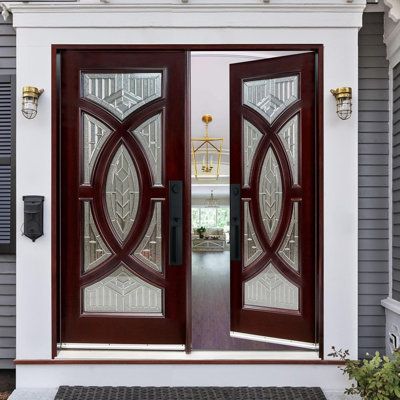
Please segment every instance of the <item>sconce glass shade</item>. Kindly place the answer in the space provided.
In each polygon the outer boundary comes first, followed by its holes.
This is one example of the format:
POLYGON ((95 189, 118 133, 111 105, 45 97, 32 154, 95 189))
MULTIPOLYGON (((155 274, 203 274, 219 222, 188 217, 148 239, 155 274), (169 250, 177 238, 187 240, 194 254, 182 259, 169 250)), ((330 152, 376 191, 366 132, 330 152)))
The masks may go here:
POLYGON ((337 100, 337 115, 338 115, 340 119, 345 120, 349 119, 352 113, 352 104, 351 100, 342 98, 337 100))
POLYGON ((35 118, 37 114, 38 100, 40 96, 43 92, 43 89, 39 89, 34 87, 27 86, 23 88, 22 103, 22 113, 26 119, 31 119, 35 118))
POLYGON ((342 88, 332 89, 331 92, 336 98, 336 110, 337 114, 340 119, 345 120, 349 119, 352 113, 352 87, 340 87, 342 88))

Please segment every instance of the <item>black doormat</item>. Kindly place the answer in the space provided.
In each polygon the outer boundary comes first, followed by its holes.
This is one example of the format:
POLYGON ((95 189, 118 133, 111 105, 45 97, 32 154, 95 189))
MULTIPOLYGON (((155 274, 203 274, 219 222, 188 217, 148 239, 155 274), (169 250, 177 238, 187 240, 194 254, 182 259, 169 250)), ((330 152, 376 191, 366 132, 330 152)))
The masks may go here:
POLYGON ((61 386, 58 391, 55 400, 181 400, 179 399, 188 400, 327 400, 320 388, 290 387, 94 387, 72 386, 61 386))

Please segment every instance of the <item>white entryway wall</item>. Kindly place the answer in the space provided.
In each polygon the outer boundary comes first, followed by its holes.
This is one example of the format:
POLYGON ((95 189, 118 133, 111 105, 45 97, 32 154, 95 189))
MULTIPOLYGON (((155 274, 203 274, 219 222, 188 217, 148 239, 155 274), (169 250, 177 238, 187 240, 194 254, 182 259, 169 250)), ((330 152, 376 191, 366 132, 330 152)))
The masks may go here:
MULTIPOLYGON (((318 1, 272 1, 269 5, 258 1, 192 1, 186 5, 177 0, 146 4, 146 1, 133 1, 116 4, 112 1, 108 4, 90 1, 64 4, 35 4, 5 3, 13 14, 13 20, 17 33, 17 94, 27 84, 46 89, 40 100, 38 116, 33 120, 24 119, 21 113, 17 113, 17 232, 23 222, 22 195, 37 194, 45 196, 44 236, 34 243, 20 235, 17 240, 17 360, 51 360, 52 329, 51 246, 51 66, 51 45, 57 44, 324 44, 324 351, 326 357, 332 345, 350 350, 352 355, 357 356, 357 87, 358 82, 357 59, 357 39, 365 0, 355 0, 350 4, 346 0, 318 1), (353 90, 353 117, 345 122, 335 115, 335 101, 329 90, 341 86, 351 86, 353 90)), ((324 385, 329 388, 342 388, 345 382, 336 366, 315 365, 90 365, 17 365, 17 387, 43 387, 64 384, 203 385, 324 385)), ((18 95, 17 105, 22 101, 18 95)))

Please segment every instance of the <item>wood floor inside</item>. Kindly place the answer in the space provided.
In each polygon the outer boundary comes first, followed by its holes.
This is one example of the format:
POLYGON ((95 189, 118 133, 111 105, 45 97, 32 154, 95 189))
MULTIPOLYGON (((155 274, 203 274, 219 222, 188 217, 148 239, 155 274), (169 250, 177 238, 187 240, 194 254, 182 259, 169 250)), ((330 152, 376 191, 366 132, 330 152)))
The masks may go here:
POLYGON ((239 339, 230 337, 230 262, 229 251, 215 253, 209 252, 200 253, 192 252, 192 280, 193 346, 193 350, 230 350, 234 351, 263 350, 298 350, 296 348, 247 340, 239 339))

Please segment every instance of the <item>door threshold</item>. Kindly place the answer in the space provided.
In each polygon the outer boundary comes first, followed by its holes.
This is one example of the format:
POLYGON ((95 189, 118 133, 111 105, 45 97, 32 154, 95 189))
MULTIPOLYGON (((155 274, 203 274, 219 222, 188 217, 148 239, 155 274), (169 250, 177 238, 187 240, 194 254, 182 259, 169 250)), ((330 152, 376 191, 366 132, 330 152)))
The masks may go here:
POLYGON ((317 351, 193 351, 189 354, 181 351, 151 351, 129 350, 82 350, 63 349, 58 352, 56 360, 111 360, 122 361, 126 360, 147 361, 191 361, 216 361, 220 360, 229 361, 242 361, 246 360, 251 361, 261 360, 280 361, 290 360, 295 361, 314 361, 321 360, 317 351))
POLYGON ((244 333, 232 331, 230 333, 230 337, 241 339, 266 343, 276 344, 290 346, 300 348, 319 351, 319 347, 318 343, 312 343, 292 340, 273 337, 262 336, 258 335, 244 333))
POLYGON ((58 343, 58 349, 63 350, 108 350, 131 351, 136 351, 140 350, 147 351, 185 351, 185 345, 183 344, 178 345, 164 344, 117 344, 95 343, 58 343))

